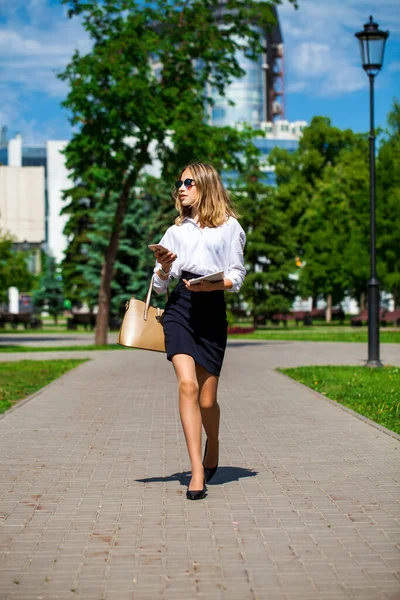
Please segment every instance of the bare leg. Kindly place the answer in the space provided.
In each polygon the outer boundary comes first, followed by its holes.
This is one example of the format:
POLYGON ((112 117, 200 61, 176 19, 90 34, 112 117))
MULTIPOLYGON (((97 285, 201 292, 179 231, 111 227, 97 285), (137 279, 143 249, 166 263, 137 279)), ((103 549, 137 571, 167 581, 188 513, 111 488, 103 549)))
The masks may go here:
POLYGON ((217 399, 217 392, 219 377, 211 374, 205 370, 202 366, 196 364, 196 373, 199 386, 199 398, 202 421, 207 437, 208 442, 207 447, 207 453, 203 464, 208 468, 214 468, 218 462, 219 450, 219 441, 220 408, 217 399))
POLYGON ((191 356, 183 354, 177 354, 172 357, 172 361, 178 381, 179 401, 179 411, 188 450, 191 465, 192 477, 189 487, 190 490, 201 490, 203 487, 204 473, 201 454, 201 444, 202 422, 199 401, 199 386, 196 375, 195 362, 191 356))

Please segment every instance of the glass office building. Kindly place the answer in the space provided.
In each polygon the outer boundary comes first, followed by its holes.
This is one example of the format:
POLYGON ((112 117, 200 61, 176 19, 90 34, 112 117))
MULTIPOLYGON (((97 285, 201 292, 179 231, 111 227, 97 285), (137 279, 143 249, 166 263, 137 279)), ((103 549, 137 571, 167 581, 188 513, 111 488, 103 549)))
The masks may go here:
POLYGON ((0 147, 0 165, 4 165, 4 166, 8 165, 8 148, 6 147, 0 147))
MULTIPOLYGON (((239 64, 244 72, 243 76, 235 80, 226 88, 224 97, 220 95, 217 90, 212 90, 213 105, 208 110, 208 117, 211 124, 219 127, 228 126, 236 126, 245 123, 256 129, 262 130, 264 135, 254 139, 254 144, 260 151, 265 163, 271 150, 277 147, 292 152, 296 151, 303 129, 308 124, 302 121, 290 123, 284 119, 284 91, 283 40, 276 8, 272 8, 276 21, 274 26, 270 29, 261 31, 261 35, 263 50, 258 59, 254 61, 247 58, 243 52, 237 52, 236 57, 239 64)), ((265 165, 265 182, 272 185, 276 183, 274 168, 265 165)), ((217 18, 224 13, 226 2, 221 0, 219 12, 217 18)), ((235 174, 229 173, 230 178, 235 178, 235 174)))
POLYGON ((244 121, 254 127, 258 127, 263 118, 263 74, 261 62, 261 56, 258 62, 252 61, 241 55, 239 59, 240 66, 245 70, 245 75, 228 86, 226 96, 220 96, 215 90, 212 95, 215 105, 211 107, 210 114, 212 124, 216 126, 223 126, 236 124, 244 121), (230 105, 229 101, 233 101, 235 105, 230 105))

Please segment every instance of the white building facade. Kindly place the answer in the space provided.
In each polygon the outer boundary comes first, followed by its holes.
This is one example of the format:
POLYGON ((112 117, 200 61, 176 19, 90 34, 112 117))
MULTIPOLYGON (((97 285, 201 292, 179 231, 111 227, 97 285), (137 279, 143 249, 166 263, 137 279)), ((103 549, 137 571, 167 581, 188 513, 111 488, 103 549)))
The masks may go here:
POLYGON ((49 141, 46 143, 47 163, 47 185, 48 203, 47 226, 47 244, 48 252, 55 258, 58 263, 64 258, 64 252, 67 246, 67 239, 63 232, 66 223, 68 218, 66 215, 61 215, 61 211, 66 203, 63 199, 63 191, 73 186, 73 182, 69 177, 65 164, 65 158, 62 152, 65 148, 68 142, 66 141, 49 141))
POLYGON ((67 241, 63 231, 67 218, 60 213, 63 206, 62 191, 73 186, 65 166, 65 158, 62 152, 68 142, 63 140, 59 141, 48 141, 46 145, 34 146, 25 146, 19 134, 13 139, 9 140, 7 146, 0 149, 0 169, 2 173, 0 181, 0 227, 7 230, 16 237, 17 243, 28 243, 31 249, 40 246, 59 263, 64 257, 67 241))
POLYGON ((12 233, 17 243, 41 244, 45 238, 45 192, 45 175, 43 167, 28 167, 0 166, 0 230, 12 233))

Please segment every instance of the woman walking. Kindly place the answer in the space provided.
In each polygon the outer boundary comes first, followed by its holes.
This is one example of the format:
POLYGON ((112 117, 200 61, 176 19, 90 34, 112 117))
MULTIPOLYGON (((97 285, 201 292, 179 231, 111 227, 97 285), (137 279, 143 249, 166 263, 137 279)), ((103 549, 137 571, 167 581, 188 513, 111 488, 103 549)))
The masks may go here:
POLYGON ((218 466, 220 408, 217 401, 217 388, 224 357, 227 339, 227 324, 224 291, 238 292, 243 282, 246 272, 244 266, 243 253, 246 237, 218 173, 212 166, 202 163, 191 163, 182 170, 180 180, 176 182, 174 191, 175 205, 179 215, 159 242, 166 250, 157 250, 153 287, 157 293, 165 293, 171 278, 180 279, 166 304, 163 320, 167 357, 173 363, 178 383, 180 416, 190 459, 192 476, 186 495, 188 499, 195 500, 205 498, 206 484, 214 475, 218 466), (203 281, 191 285, 191 279, 222 271, 225 277, 217 282, 203 281), (201 444, 202 424, 207 437, 203 462, 201 456, 201 444))

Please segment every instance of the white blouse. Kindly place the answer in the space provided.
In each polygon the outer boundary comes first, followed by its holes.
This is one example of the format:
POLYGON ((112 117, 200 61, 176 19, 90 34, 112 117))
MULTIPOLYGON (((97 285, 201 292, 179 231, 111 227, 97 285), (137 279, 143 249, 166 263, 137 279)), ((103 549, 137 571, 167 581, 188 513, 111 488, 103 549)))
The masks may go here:
POLYGON ((244 265, 243 251, 246 240, 246 235, 240 224, 235 218, 230 216, 225 223, 217 227, 207 227, 201 228, 192 218, 186 217, 180 225, 172 225, 166 232, 159 243, 178 256, 173 263, 167 280, 162 280, 156 272, 161 265, 157 261, 154 270, 153 288, 158 293, 165 293, 171 278, 179 279, 182 271, 188 271, 202 276, 220 271, 224 271, 224 276, 232 281, 233 287, 227 291, 238 292, 244 280, 246 272, 244 265))

